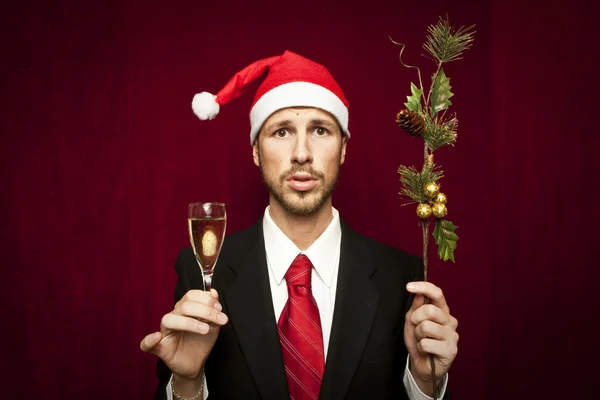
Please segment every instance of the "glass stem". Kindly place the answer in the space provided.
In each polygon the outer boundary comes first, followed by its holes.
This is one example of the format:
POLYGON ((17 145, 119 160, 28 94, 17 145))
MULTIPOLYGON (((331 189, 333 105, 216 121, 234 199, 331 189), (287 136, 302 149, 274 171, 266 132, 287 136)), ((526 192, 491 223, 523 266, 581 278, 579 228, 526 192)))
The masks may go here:
POLYGON ((212 271, 210 272, 203 272, 203 276, 204 290, 210 292, 212 285, 212 277, 213 273, 212 271))

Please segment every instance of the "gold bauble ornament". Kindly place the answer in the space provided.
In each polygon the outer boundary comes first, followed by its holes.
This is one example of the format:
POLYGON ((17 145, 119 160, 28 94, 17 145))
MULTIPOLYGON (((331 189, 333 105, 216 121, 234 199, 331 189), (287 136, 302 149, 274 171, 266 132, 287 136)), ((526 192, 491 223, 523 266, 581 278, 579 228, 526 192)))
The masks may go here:
POLYGON ((425 219, 429 218, 432 214, 432 208, 429 204, 423 203, 422 203, 418 205, 416 212, 420 219, 425 219))
POLYGON ((439 192, 440 189, 438 184, 434 182, 430 182, 425 186, 424 191, 426 196, 431 199, 435 197, 439 192))
POLYGON ((447 197, 443 192, 442 194, 441 192, 437 194, 434 199, 434 203, 445 204, 443 205, 447 204, 447 197))
POLYGON ((447 214, 448 210, 445 204, 437 203, 436 203, 432 206, 432 211, 434 216, 438 218, 444 218, 447 214))

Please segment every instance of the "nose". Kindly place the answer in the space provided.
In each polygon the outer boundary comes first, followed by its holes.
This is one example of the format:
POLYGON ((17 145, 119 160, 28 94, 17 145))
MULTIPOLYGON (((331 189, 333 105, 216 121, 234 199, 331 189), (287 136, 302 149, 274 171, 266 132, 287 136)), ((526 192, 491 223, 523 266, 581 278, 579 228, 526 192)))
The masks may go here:
POLYGON ((310 150, 309 135, 307 134, 296 134, 296 139, 294 147, 292 154, 292 163, 304 164, 307 163, 312 163, 313 159, 312 154, 310 150))

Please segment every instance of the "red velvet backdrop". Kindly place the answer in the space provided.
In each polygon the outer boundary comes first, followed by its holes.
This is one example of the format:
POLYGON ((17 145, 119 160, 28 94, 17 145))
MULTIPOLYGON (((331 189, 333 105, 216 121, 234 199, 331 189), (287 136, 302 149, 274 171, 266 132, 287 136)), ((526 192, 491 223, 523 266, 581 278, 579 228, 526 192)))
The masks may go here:
POLYGON ((431 280, 442 287, 460 324, 460 351, 449 377, 455 399, 493 399, 572 398, 596 390, 586 365, 598 356, 596 334, 588 328, 597 314, 595 228, 600 208, 592 166, 600 143, 593 123, 599 86, 592 75, 594 46, 586 41, 599 31, 591 22, 594 9, 584 1, 530 2, 528 7, 517 1, 460 2, 435 0, 421 3, 377 0, 336 3, 331 1, 262 3, 218 1, 157 2, 141 1, 63 2, 30 1, 5 7, 1 15, 2 39, 0 108, 2 217, 2 398, 149 398, 155 389, 154 358, 139 351, 139 340, 158 327, 161 316, 171 308, 175 275, 172 267, 179 248, 187 245, 186 210, 189 201, 210 200, 227 202, 230 233, 248 226, 258 219, 268 199, 252 161, 247 116, 251 95, 226 106, 216 121, 199 122, 189 109, 193 94, 202 90, 216 91, 237 71, 252 61, 291 49, 329 67, 350 100, 352 140, 333 203, 351 226, 372 237, 419 254, 421 241, 413 206, 401 207, 397 166, 421 163, 421 143, 400 132, 393 121, 417 75, 399 65, 398 50, 387 37, 406 42, 405 62, 421 65, 426 79, 433 64, 419 55, 427 26, 448 13, 453 25, 477 24, 476 43, 463 60, 446 67, 455 93, 453 109, 461 122, 457 146, 436 153, 446 173, 442 186, 449 197, 450 218, 460 227, 456 264, 432 261, 431 280))

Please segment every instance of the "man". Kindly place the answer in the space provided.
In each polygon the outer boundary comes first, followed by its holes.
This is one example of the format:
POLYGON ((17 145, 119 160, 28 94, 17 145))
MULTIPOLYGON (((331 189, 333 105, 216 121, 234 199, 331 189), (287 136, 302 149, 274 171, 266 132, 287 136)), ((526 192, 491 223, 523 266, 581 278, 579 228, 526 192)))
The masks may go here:
POLYGON ((265 77, 255 96, 250 115, 253 158, 269 191, 269 204, 262 219, 255 226, 227 237, 213 278, 214 288, 210 293, 202 291, 202 277, 190 247, 180 253, 176 266, 178 277, 175 308, 162 318, 160 331, 144 337, 141 349, 159 356, 159 387, 155 398, 200 399, 210 396, 219 399, 362 399, 368 396, 373 399, 428 399, 434 393, 429 358, 434 356, 437 387, 442 396, 446 393, 447 372, 457 353, 457 321, 451 315, 441 290, 432 284, 418 281, 422 274, 420 259, 361 236, 346 225, 332 206, 332 191, 345 158, 348 139, 348 104, 339 86, 324 67, 291 52, 253 63, 240 72, 215 96, 205 93, 195 96, 193 109, 201 119, 213 119, 221 106, 242 94, 248 83, 265 77))

